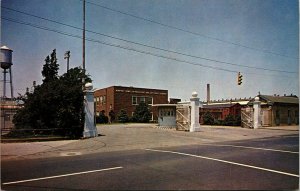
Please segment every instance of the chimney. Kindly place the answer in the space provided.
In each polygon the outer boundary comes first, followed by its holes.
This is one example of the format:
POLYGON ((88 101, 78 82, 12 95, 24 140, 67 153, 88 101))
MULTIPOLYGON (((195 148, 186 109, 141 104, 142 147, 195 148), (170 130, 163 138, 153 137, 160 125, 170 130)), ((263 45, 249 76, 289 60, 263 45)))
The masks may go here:
POLYGON ((211 102, 210 101, 210 84, 207 84, 207 103, 211 102))

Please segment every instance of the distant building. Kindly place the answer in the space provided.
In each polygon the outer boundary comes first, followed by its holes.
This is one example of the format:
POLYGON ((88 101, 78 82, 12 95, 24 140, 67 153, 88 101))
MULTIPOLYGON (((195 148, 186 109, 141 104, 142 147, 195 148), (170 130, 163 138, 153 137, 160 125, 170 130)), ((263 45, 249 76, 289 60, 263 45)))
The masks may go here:
POLYGON ((12 129, 14 128, 14 125, 12 121, 13 119, 13 117, 16 113, 21 107, 16 101, 15 99, 7 98, 1 98, 0 105, 1 116, 0 121, 1 131, 1 135, 7 133, 12 129))
POLYGON ((202 125, 203 123, 203 115, 207 112, 211 113, 214 118, 215 119, 219 120, 223 120, 229 115, 231 115, 235 117, 240 117, 241 115, 241 108, 242 106, 238 103, 216 103, 214 104, 204 104, 202 108, 200 108, 199 112, 200 118, 199 116, 200 122, 202 125))
MULTIPOLYGON (((258 95, 259 99, 261 103, 261 125, 264 126, 268 126, 291 125, 298 125, 299 123, 299 99, 297 96, 293 95, 286 95, 282 96, 276 95, 270 96, 272 95, 258 95)), ((254 99, 252 99, 248 104, 248 108, 246 108, 241 112, 248 112, 247 116, 251 116, 253 112, 253 107, 252 109, 254 99)), ((242 117, 242 122, 243 120, 245 121, 244 117, 242 117)))
MULTIPOLYGON (((96 115, 99 116, 100 112, 104 112, 107 117, 112 110, 115 114, 117 116, 120 110, 124 109, 129 117, 133 116, 136 107, 141 101, 150 105, 157 104, 168 104, 168 90, 155 89, 143 88, 132 87, 114 86, 103 88, 104 89, 98 89, 94 91, 94 95, 96 110, 96 115)), ((152 120, 157 121, 158 111, 157 113, 157 108, 151 108, 152 116, 152 120)))
POLYGON ((203 115, 207 112, 211 113, 214 118, 215 119, 219 120, 223 120, 229 115, 231 115, 235 117, 240 117, 241 115, 241 108, 247 107, 248 102, 252 99, 251 97, 249 98, 240 98, 215 100, 211 100, 207 102, 204 102, 202 107, 201 107, 199 111, 200 118, 200 123, 203 124, 203 115))
POLYGON ((175 98, 170 98, 169 104, 176 104, 182 101, 180 100, 182 99, 175 98))

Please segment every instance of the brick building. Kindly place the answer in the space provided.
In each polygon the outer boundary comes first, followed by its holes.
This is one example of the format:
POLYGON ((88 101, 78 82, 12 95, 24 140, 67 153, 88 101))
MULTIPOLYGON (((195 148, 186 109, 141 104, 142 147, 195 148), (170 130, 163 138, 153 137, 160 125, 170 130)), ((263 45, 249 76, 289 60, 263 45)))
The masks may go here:
MULTIPOLYGON (((108 116, 110 111, 114 111, 115 115, 117 116, 121 109, 125 109, 127 113, 131 118, 136 107, 140 102, 144 102, 150 105, 155 104, 168 104, 168 90, 153 89, 143 88, 130 87, 116 86, 112 86, 106 88, 94 90, 94 94, 96 113, 96 115, 99 116, 100 112, 104 110, 105 115, 108 116)), ((157 121, 157 115, 158 117, 157 109, 151 107, 152 113, 152 120, 157 121)))
POLYGON ((220 120, 224 120, 228 115, 232 115, 236 117, 239 116, 241 116, 241 108, 242 106, 238 103, 222 103, 220 104, 205 104, 199 111, 200 119, 200 123, 203 124, 203 115, 207 112, 209 112, 213 115, 214 119, 220 120))

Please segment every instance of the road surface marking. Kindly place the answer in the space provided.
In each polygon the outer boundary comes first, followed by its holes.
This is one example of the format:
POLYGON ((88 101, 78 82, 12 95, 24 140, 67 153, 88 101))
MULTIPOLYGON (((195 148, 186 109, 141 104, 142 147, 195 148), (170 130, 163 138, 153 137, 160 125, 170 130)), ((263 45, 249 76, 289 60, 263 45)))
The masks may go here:
POLYGON ((89 171, 80 172, 67 174, 60 175, 54 176, 45 177, 32 179, 16 181, 12 182, 3 183, 3 185, 7 185, 20 183, 36 181, 40 180, 51 179, 63 177, 78 175, 91 173, 105 171, 114 170, 124 168, 122 167, 113 167, 111 168, 101 169, 89 171))
POLYGON ((299 152, 289 151, 284 150, 270 149, 266 148, 252 147, 245 146, 233 145, 228 145, 214 144, 200 143, 203 145, 218 146, 230 147, 245 148, 249 149, 264 150, 271 151, 280 152, 284 152, 288 153, 299 154, 299 152))
POLYGON ((199 158, 210 160, 221 162, 229 164, 231 164, 246 167, 250 168, 257 169, 261 170, 275 173, 282 174, 290 176, 298 177, 299 179, 299 175, 285 172, 275 170, 264 168, 254 166, 250 165, 248 165, 240 163, 233 162, 219 159, 212 158, 203 156, 190 154, 178 152, 172 151, 161 150, 151 149, 146 149, 144 150, 150 151, 166 153, 169 153, 181 155, 194 157, 199 158))

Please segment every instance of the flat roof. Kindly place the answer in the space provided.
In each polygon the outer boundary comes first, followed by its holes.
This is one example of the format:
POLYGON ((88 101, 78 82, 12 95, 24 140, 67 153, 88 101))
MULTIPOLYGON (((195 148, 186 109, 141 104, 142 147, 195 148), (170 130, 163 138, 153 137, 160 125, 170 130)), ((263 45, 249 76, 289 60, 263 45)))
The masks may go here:
POLYGON ((153 104, 150 106, 157 107, 175 107, 178 105, 176 104, 153 104))

